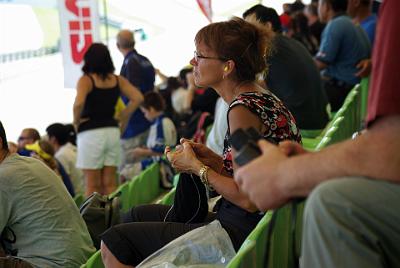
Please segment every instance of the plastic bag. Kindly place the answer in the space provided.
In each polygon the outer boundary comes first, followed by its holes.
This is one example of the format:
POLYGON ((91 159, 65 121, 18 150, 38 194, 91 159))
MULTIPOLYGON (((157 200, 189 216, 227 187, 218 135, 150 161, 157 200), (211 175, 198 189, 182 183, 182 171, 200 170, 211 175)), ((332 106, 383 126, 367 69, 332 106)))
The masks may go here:
POLYGON ((224 230, 217 219, 211 223, 193 230, 179 237, 152 254, 137 266, 139 268, 174 268, 178 267, 182 268, 197 267, 225 267, 236 254, 229 236, 225 230, 224 230))

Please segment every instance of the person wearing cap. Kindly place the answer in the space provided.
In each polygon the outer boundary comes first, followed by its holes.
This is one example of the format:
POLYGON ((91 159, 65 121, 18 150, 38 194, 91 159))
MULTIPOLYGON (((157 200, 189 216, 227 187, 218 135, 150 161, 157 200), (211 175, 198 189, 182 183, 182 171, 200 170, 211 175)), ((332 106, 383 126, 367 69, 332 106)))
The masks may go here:
POLYGON ((39 140, 32 144, 25 145, 25 148, 31 152, 31 156, 38 159, 42 161, 59 176, 63 179, 62 180, 71 196, 74 197, 75 195, 75 191, 70 178, 68 174, 66 173, 64 168, 62 164, 55 159, 54 154, 54 150, 51 144, 44 140, 39 140))
POLYGON ((40 161, 32 157, 24 157, 9 151, 5 130, 0 122, 0 230, 1 236, 15 242, 4 244, 0 243, 0 267, 49 268, 71 268, 80 267, 95 251, 89 233, 76 205, 57 175, 48 168, 40 161))
POLYGON ((82 171, 76 167, 77 154, 77 150, 76 146, 69 142, 70 138, 70 132, 69 128, 65 125, 60 123, 56 123, 49 125, 46 129, 48 140, 54 149, 55 153, 55 157, 61 164, 64 168, 71 180, 76 194, 84 192, 84 176, 82 171))

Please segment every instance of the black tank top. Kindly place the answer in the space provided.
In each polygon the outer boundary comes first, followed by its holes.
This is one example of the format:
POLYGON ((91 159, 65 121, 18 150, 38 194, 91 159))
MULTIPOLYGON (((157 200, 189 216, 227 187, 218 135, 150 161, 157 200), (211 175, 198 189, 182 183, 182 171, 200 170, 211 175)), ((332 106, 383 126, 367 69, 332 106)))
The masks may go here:
POLYGON ((79 125, 78 132, 81 132, 87 130, 105 127, 118 127, 118 122, 114 118, 115 108, 118 98, 120 95, 120 90, 118 77, 116 75, 117 82, 115 86, 110 88, 100 88, 96 87, 94 80, 89 74, 88 76, 92 82, 92 90, 87 96, 85 102, 84 107, 81 114, 82 119, 88 118, 89 120, 84 122, 79 125))

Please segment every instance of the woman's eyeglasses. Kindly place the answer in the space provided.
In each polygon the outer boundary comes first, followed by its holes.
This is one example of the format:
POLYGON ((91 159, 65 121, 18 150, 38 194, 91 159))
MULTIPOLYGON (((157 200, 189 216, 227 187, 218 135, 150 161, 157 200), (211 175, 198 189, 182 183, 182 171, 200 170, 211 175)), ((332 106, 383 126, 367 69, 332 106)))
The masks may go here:
POLYGON ((211 59, 223 61, 227 61, 228 59, 223 58, 219 57, 209 57, 200 55, 197 51, 194 51, 194 58, 196 62, 200 60, 198 59, 211 59))

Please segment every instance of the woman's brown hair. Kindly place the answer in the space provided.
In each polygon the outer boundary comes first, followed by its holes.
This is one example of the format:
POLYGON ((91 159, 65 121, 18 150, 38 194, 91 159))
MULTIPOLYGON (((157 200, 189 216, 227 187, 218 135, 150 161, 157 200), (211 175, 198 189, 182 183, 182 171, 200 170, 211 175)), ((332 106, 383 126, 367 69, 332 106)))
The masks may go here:
POLYGON ((257 74, 266 72, 267 68, 266 58, 269 54, 271 49, 271 42, 272 36, 267 30, 252 24, 238 17, 234 17, 228 21, 213 23, 204 27, 196 34, 195 41, 196 44, 203 43, 217 53, 218 57, 223 59, 232 60, 235 62, 237 79, 240 81, 254 81, 257 74))

